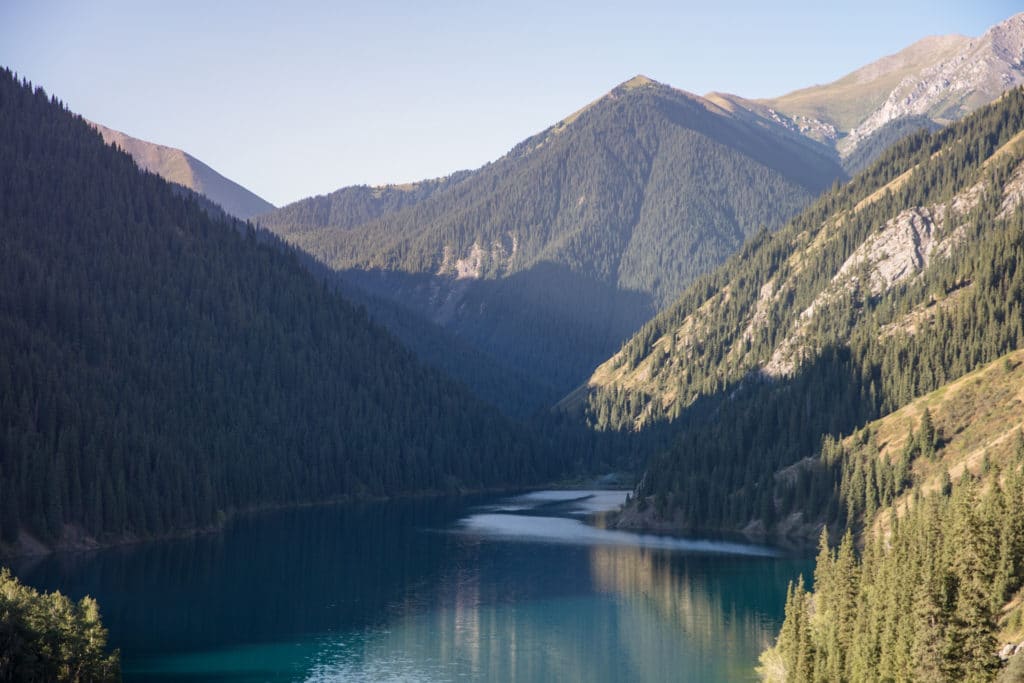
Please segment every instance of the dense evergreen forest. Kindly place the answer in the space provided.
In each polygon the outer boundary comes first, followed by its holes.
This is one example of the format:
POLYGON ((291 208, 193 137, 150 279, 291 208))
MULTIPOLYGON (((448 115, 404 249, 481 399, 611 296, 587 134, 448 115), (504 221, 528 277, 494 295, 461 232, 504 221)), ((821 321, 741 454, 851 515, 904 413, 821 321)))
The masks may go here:
POLYGON ((88 596, 75 603, 58 592, 41 594, 29 587, 23 585, 5 569, 0 569, 0 680, 59 683, 102 683, 121 680, 118 652, 106 653, 107 633, 101 622, 98 604, 88 596))
POLYGON ((910 136, 847 186, 836 188, 778 233, 758 236, 722 269, 698 281, 676 304, 650 323, 594 376, 602 387, 588 396, 587 417, 597 429, 630 429, 669 422, 677 435, 650 463, 637 503, 681 527, 738 528, 758 519, 769 530, 777 520, 773 481, 777 470, 816 453, 824 436, 838 437, 983 364, 1024 344, 1024 217, 1019 208, 1022 149, 1010 140, 1024 128, 1024 93, 1016 89, 995 104, 939 132, 910 136), (901 234, 908 245, 927 238, 931 252, 899 254, 901 234), (910 277, 885 276, 893 257, 910 277))
POLYGON ((260 224, 276 234, 288 236, 298 233, 335 229, 345 230, 355 228, 384 215, 399 211, 427 199, 436 192, 445 190, 472 175, 467 171, 462 171, 447 177, 400 185, 346 187, 331 193, 307 198, 261 215, 258 220, 260 224))
MULTIPOLYGON (((802 579, 789 588, 785 621, 776 644, 761 656, 761 673, 764 680, 783 682, 886 680, 903 681, 1019 681, 1024 674, 1024 655, 1011 656, 1016 648, 999 647, 1007 640, 1016 645, 1024 634, 1021 588, 1024 583, 1024 439, 1018 431, 1005 457, 991 457, 988 448, 979 467, 948 455, 926 409, 915 435, 910 435, 896 458, 880 457, 872 435, 864 432, 851 445, 828 444, 822 457, 836 471, 843 507, 833 517, 838 525, 850 522, 839 548, 830 548, 828 532, 823 530, 814 576, 814 593, 806 592, 802 579), (930 469, 941 471, 941 479, 927 476, 930 469), (862 538, 863 549, 857 553, 856 538, 862 538), (950 469, 962 472, 954 481, 950 469), (996 656, 1001 650, 1008 663, 996 656)), ((984 396, 976 396, 981 420, 987 419, 984 396)), ((1020 387, 1016 376, 1011 396, 1020 387)), ((1021 404, 1016 401, 1017 421, 1021 404)))
POLYGON ((204 206, 156 176, 139 171, 129 156, 103 144, 99 135, 50 96, 4 71, 0 77, 0 355, 0 529, 5 544, 26 532, 49 544, 87 535, 101 540, 156 535, 214 525, 233 511, 260 506, 351 497, 522 485, 585 469, 594 449, 554 429, 544 437, 504 418, 434 371, 425 369, 412 355, 301 265, 298 257, 248 226, 208 213, 204 206))
MULTIPOLYGON (((347 188, 326 196, 304 200, 259 218, 260 223, 312 254, 379 299, 399 302, 438 324, 492 360, 527 376, 539 389, 525 412, 550 405, 573 387, 696 276, 718 265, 759 228, 776 229, 844 173, 830 154, 776 124, 734 114, 696 96, 638 77, 549 129, 519 144, 507 156, 474 171, 405 186, 347 188)), ((475 379, 464 372, 460 378, 472 385, 475 379)))

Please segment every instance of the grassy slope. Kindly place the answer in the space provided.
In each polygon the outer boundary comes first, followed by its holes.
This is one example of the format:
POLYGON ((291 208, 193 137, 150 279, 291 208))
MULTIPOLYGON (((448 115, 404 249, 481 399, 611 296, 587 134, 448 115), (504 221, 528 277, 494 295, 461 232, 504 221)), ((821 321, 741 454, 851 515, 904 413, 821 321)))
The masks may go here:
POLYGON ((958 35, 927 37, 894 54, 882 58, 830 83, 801 89, 775 98, 763 99, 758 102, 789 115, 800 115, 825 121, 844 131, 852 129, 883 103, 890 92, 906 77, 922 70, 948 57, 963 47, 971 39, 958 35))
MULTIPOLYGON (((954 483, 968 473, 980 479, 980 489, 985 490, 1013 464, 1024 428, 1024 350, 1016 350, 916 400, 900 409, 866 425, 878 450, 876 458, 896 464, 911 432, 919 432, 925 411, 930 412, 939 442, 934 459, 916 458, 912 468, 914 485, 896 499, 890 507, 880 509, 864 531, 869 536, 890 534, 895 520, 903 517, 919 496, 934 493, 941 488, 946 472, 954 483)), ((1000 616, 1000 642, 1018 642, 1024 639, 1024 595, 1018 594, 1004 606, 1000 616)), ((854 457, 867 458, 870 449, 860 443, 862 431, 858 431, 843 441, 854 457)), ((821 527, 819 522, 807 525, 808 540, 816 536, 821 527)))

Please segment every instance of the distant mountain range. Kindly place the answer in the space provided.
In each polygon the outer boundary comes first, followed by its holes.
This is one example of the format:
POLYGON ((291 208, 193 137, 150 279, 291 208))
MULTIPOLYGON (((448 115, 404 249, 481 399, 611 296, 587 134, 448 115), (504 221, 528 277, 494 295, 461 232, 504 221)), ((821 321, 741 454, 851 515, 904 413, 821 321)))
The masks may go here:
POLYGON ((775 230, 835 181, 864 168, 894 142, 919 129, 934 130, 991 101, 1024 78, 1024 17, 1023 13, 998 24, 977 39, 958 35, 929 37, 830 83, 759 101, 719 92, 700 97, 638 76, 519 145, 502 158, 479 169, 406 185, 348 187, 277 209, 180 150, 138 140, 94 123, 106 140, 128 151, 140 166, 202 194, 236 217, 252 218, 340 273, 353 295, 423 357, 489 398, 521 414, 556 402, 654 314, 673 301, 694 278, 716 267, 759 229, 775 230), (477 360, 463 364, 442 358, 444 346, 457 347, 477 360), (493 389, 513 379, 519 390, 503 398, 493 389))
POLYGON ((259 217, 259 223, 308 252, 380 300, 391 300, 440 326, 481 353, 547 387, 537 394, 536 408, 567 390, 655 312, 671 302, 694 278, 718 266, 761 227, 773 232, 835 181, 861 169, 898 139, 918 129, 935 129, 988 102, 1024 78, 1024 14, 995 26, 978 39, 954 36, 928 38, 832 83, 761 101, 713 92, 703 98, 638 76, 479 169, 403 186, 351 187, 295 203, 259 217))
POLYGON ((862 169, 889 145, 911 129, 940 127, 958 119, 995 99, 1008 89, 1024 83, 1024 14, 1018 14, 992 27, 977 39, 959 35, 934 36, 923 39, 897 53, 878 60, 828 84, 809 87, 776 98, 749 100, 733 95, 714 93, 708 96, 711 100, 728 102, 770 119, 834 148, 850 172, 862 169))
POLYGON ((736 115, 709 101, 639 76, 518 146, 502 158, 475 171, 406 186, 346 188, 332 194, 301 201, 258 218, 259 223, 312 254, 372 294, 404 304, 488 354, 529 373, 549 387, 543 399, 553 400, 579 382, 587 372, 695 277, 717 265, 760 228, 773 230, 844 174, 827 149, 776 123, 743 113, 736 115))
POLYGON ((240 185, 221 175, 205 164, 182 150, 138 139, 94 122, 89 123, 100 132, 105 142, 115 145, 132 156, 140 168, 156 174, 171 182, 183 186, 208 198, 229 214, 237 218, 246 219, 273 210, 274 206, 240 185))

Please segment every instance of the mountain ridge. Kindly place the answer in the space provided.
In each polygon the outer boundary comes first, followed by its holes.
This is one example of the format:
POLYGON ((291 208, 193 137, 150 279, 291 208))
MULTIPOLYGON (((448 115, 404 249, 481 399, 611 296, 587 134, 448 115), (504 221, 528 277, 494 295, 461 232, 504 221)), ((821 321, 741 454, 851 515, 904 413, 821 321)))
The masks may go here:
POLYGON ((107 144, 115 145, 132 156, 140 168, 154 173, 173 183, 183 186, 208 198, 232 216, 245 220, 274 209, 273 205, 242 186, 223 176, 201 161, 180 149, 142 140, 94 122, 87 122, 100 133, 107 144))
POLYGON ((956 34, 926 37, 893 54, 885 56, 829 83, 810 86, 773 98, 749 99, 728 93, 709 93, 709 98, 726 101, 832 147, 850 173, 862 170, 887 146, 916 129, 937 127, 951 122, 992 101, 1002 93, 1024 82, 1024 12, 993 25, 976 39, 956 34))
POLYGON ((404 303, 490 354, 511 359, 513 366, 528 368, 563 394, 585 377, 591 368, 693 277, 720 262, 759 227, 775 228, 843 174, 827 150, 775 124, 743 113, 736 115, 701 97, 638 75, 511 149, 506 155, 476 170, 417 185, 412 194, 381 190, 371 210, 356 209, 356 197, 373 195, 373 188, 344 188, 324 198, 307 199, 258 218, 259 223, 308 252, 373 294, 404 303), (361 211, 372 218, 360 224, 351 216, 361 211))

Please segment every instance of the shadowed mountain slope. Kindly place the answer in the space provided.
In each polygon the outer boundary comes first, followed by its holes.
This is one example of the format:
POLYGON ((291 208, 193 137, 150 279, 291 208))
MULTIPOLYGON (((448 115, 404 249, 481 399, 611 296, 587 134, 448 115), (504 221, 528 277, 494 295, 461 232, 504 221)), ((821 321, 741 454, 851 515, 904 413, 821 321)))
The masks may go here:
POLYGON ((141 172, 131 157, 105 144, 98 133, 44 92, 2 70, 0 74, 0 314, 0 520, 0 552, 57 545, 72 547, 210 528, 237 511, 258 507, 349 498, 518 485, 549 480, 587 457, 553 438, 550 444, 475 399, 464 388, 420 364, 414 356, 302 266, 297 255, 273 237, 237 220, 211 215, 199 201, 154 174, 141 172))

